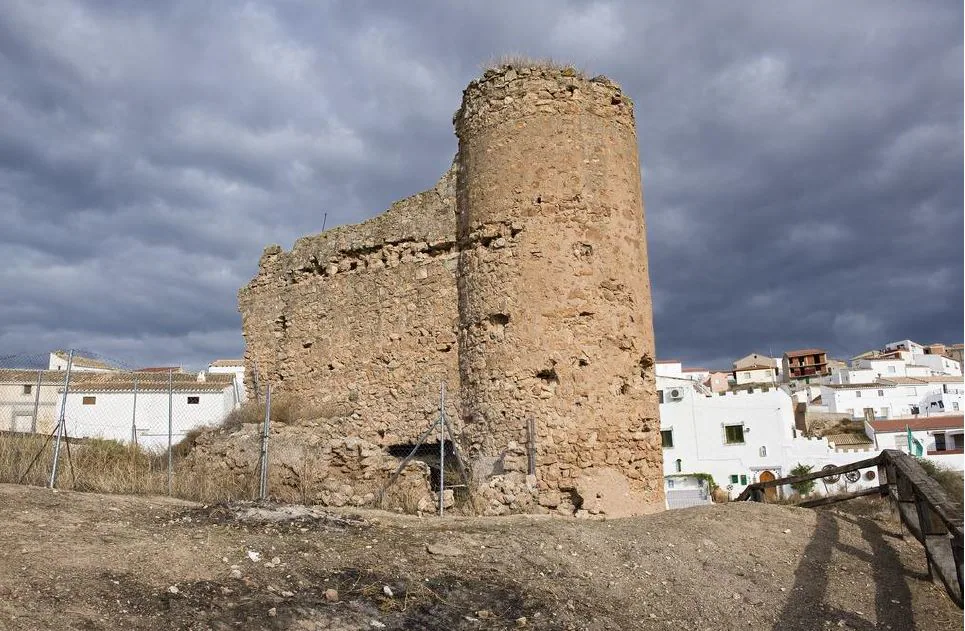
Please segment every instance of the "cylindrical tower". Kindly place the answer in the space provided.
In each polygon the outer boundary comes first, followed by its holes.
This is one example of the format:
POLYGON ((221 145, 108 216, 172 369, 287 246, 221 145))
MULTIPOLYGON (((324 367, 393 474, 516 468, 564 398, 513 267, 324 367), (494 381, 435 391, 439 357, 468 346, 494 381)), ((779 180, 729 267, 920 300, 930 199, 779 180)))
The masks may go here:
POLYGON ((466 447, 477 478, 499 473, 507 445, 527 445, 530 418, 536 423, 536 474, 540 495, 557 496, 547 503, 616 515, 647 512, 664 508, 661 447, 654 374, 652 313, 638 152, 632 101, 606 77, 587 79, 571 68, 503 66, 470 83, 454 121, 459 140, 457 190, 459 246, 460 372, 466 447))

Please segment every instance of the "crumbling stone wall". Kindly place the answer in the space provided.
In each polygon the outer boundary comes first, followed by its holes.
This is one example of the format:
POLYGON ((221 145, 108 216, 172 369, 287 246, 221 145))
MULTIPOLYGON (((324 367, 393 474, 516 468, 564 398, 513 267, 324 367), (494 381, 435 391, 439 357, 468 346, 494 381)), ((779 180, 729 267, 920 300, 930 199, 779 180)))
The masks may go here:
POLYGON ((347 419, 331 428, 331 438, 354 436, 382 447, 415 440, 435 414, 438 383, 449 383, 449 413, 490 512, 533 510, 537 505, 562 512, 628 514, 663 509, 662 459, 653 364, 653 333, 638 155, 632 102, 606 77, 588 79, 567 68, 502 68, 470 83, 454 122, 460 146, 454 165, 434 189, 400 202, 374 220, 299 240, 289 254, 274 246, 264 252, 257 276, 239 293, 249 368, 257 366, 261 382, 318 402, 344 405, 347 419), (535 440, 536 469, 529 472, 525 446, 535 440), (528 434, 528 420, 535 421, 535 437, 528 434))

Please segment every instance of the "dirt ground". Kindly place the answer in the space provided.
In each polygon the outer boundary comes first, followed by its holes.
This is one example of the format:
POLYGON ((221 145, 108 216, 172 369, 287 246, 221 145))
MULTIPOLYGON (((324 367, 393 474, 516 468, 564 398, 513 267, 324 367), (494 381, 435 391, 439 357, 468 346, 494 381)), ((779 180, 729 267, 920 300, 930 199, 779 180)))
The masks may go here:
POLYGON ((422 518, 369 510, 340 514, 314 509, 243 504, 204 506, 170 499, 55 492, 28 486, 0 485, 0 629, 288 629, 305 631, 327 629, 764 629, 945 630, 962 628, 963 616, 938 585, 928 581, 921 547, 912 537, 902 538, 886 504, 869 503, 815 511, 784 506, 736 503, 672 511, 646 517, 599 521, 523 516, 495 518, 422 518))

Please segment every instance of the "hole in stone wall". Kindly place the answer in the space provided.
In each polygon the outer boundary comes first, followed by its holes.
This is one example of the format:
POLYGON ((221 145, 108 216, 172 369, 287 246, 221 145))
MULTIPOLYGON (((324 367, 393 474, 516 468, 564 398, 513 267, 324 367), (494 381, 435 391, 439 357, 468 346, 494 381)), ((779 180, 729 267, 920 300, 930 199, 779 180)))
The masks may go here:
POLYGON ((587 317, 591 316, 595 313, 591 311, 583 311, 579 312, 579 317, 587 317))
POLYGON ((354 261, 350 263, 350 270, 356 270, 358 267, 358 262, 356 261, 354 261))
POLYGON ((302 342, 302 348, 310 348, 312 347, 312 343, 310 342, 302 342))
POLYGON ((490 323, 503 326, 507 325, 510 320, 510 316, 508 314, 496 313, 494 314, 490 314, 488 318, 490 323))
POLYGON ((622 103, 622 98, 619 96, 613 96, 611 99, 611 104, 614 105, 618 105, 622 103))
MULTIPOLYGON (((440 487, 440 474, 439 445, 438 441, 434 443, 423 443, 416 450, 411 460, 422 462, 428 466, 430 471, 429 478, 431 491, 438 492, 440 487)), ((445 477, 446 489, 462 484, 455 466, 455 455, 452 449, 451 442, 447 440, 445 446, 445 477)), ((415 446, 414 442, 389 445, 386 450, 391 456, 401 459, 407 458, 415 446)))
POLYGON ((559 379, 555 367, 545 368, 537 372, 536 375, 538 378, 550 384, 559 384, 559 379))
POLYGON ((573 248, 575 255, 579 258, 587 258, 591 256, 593 252, 593 246, 590 244, 581 242, 574 245, 573 248))
POLYGON ((589 365, 589 361, 588 358, 584 357, 580 357, 578 360, 578 365, 581 367, 585 367, 589 365))
POLYGON ((333 371, 335 370, 335 366, 331 363, 330 362, 327 366, 327 367, 329 371, 333 371))
POLYGON ((621 385, 620 390, 620 394, 623 395, 627 395, 630 391, 630 387, 628 383, 625 382, 621 385))
POLYGON ((537 204, 541 204, 542 202, 541 196, 537 196, 535 202, 537 204))

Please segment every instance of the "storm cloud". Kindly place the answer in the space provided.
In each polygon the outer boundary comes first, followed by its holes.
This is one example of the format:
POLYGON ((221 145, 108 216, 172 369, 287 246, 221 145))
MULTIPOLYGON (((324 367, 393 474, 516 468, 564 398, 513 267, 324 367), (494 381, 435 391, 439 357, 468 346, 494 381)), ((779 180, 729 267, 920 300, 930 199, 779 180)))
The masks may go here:
POLYGON ((963 293, 962 2, 818 2, 796 3, 491 1, 486 3, 418 2, 94 2, 13 0, 0 15, 0 356, 82 346, 133 365, 182 363, 195 366, 243 352, 235 292, 254 274, 261 248, 322 229, 371 217, 401 198, 431 186, 451 161, 457 146, 450 122, 464 87, 486 61, 507 53, 559 59, 618 80, 636 103, 659 356, 718 368, 751 351, 779 353, 790 348, 817 346, 844 357, 894 339, 961 342, 963 293))

